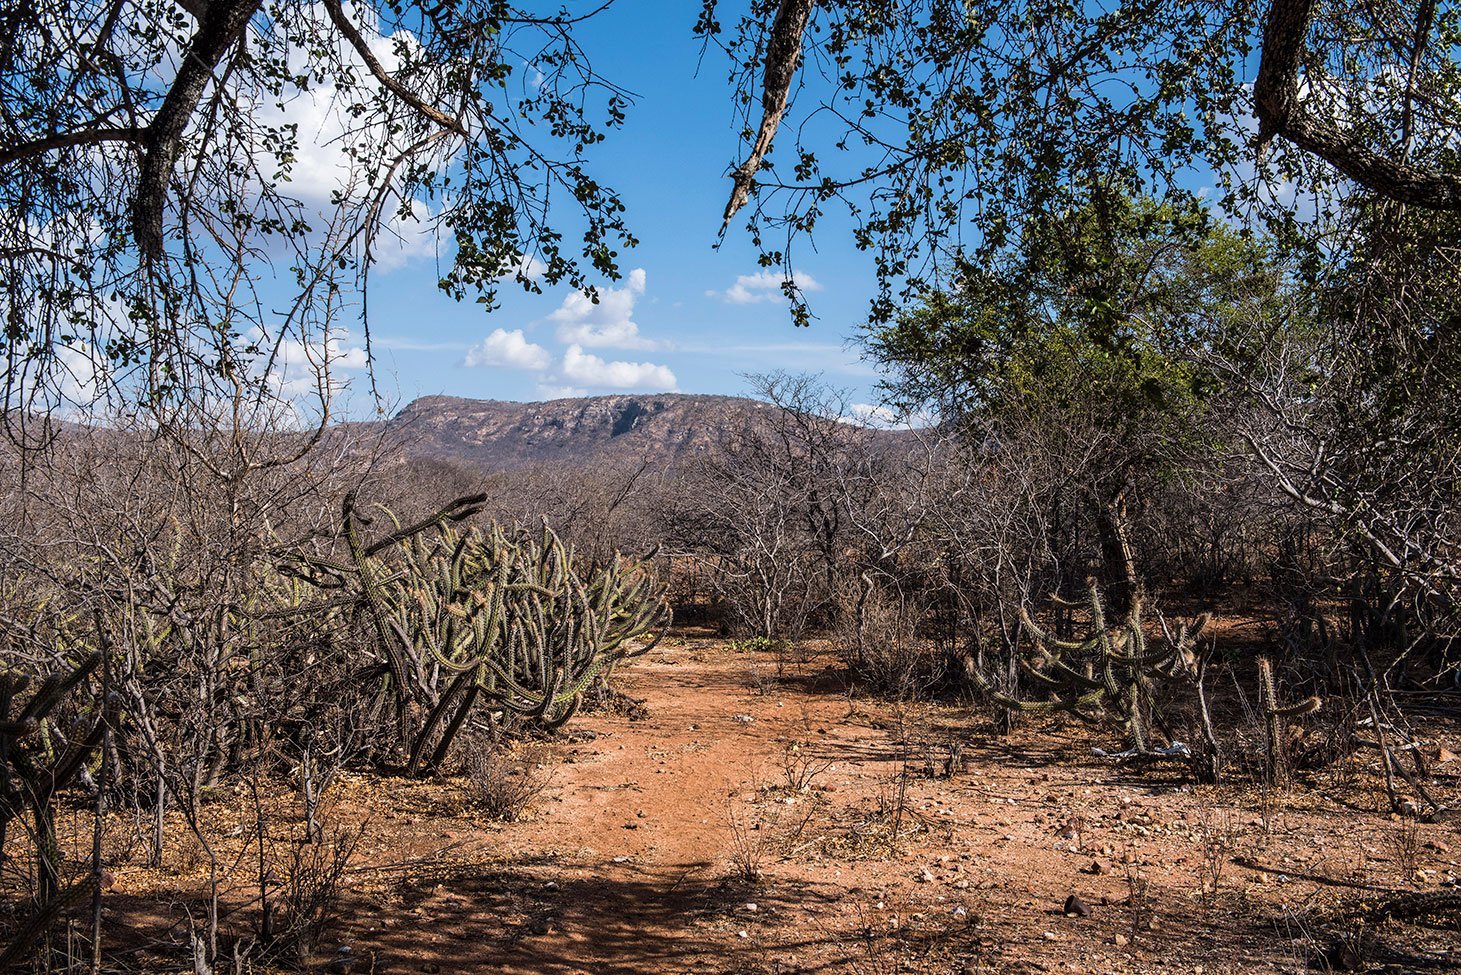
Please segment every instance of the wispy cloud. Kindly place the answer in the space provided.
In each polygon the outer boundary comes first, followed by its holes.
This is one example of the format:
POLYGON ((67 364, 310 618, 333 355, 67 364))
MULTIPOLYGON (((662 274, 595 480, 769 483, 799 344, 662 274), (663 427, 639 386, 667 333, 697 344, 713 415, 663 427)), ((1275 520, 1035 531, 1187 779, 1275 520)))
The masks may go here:
POLYGON ((468 343, 460 342, 424 342, 409 338, 388 336, 373 336, 371 342, 373 349, 396 351, 427 352, 456 352, 465 353, 470 347, 468 343))
MULTIPOLYGON (((785 283, 789 280, 784 273, 764 270, 753 274, 740 275, 730 287, 723 291, 707 290, 705 296, 719 299, 730 304, 749 304, 786 301, 785 283)), ((823 286, 807 273, 793 270, 790 280, 798 290, 805 292, 817 292, 823 290, 823 286)))
POLYGON ((535 389, 537 397, 542 400, 550 400, 582 397, 588 394, 588 389, 573 386, 538 383, 535 389))

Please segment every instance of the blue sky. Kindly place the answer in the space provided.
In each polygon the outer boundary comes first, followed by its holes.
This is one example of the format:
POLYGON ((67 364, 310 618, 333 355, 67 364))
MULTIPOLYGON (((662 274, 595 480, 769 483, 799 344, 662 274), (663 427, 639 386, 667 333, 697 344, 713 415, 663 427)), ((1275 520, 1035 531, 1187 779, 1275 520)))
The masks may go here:
POLYGON ((793 327, 776 274, 762 272, 741 225, 734 222, 720 250, 713 247, 730 183, 724 174, 740 149, 724 55, 712 48, 700 66, 701 44, 691 31, 699 4, 642 1, 617 3, 582 27, 579 35, 597 72, 638 96, 625 125, 594 151, 595 177, 621 191, 639 247, 619 255, 625 280, 605 283, 600 305, 592 306, 566 287, 547 288, 537 297, 504 287, 501 307, 487 315, 473 303, 457 304, 436 289, 436 258, 426 253, 372 276, 370 321, 379 387, 389 403, 437 393, 477 398, 529 400, 630 390, 736 394, 747 391, 744 374, 777 370, 820 373, 833 386, 847 389, 855 402, 874 402, 876 377, 854 342, 874 287, 870 258, 854 249, 847 234, 830 224, 818 234, 816 251, 804 245, 795 265, 817 319, 809 329, 793 327))

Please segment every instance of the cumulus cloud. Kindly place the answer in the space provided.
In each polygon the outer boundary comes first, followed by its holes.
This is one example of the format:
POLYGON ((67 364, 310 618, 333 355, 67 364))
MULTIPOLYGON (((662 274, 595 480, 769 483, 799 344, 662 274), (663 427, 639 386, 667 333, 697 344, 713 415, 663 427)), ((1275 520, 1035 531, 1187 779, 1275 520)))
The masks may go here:
MULTIPOLYGON (((404 148, 403 138, 378 121, 363 122, 351 109, 363 97, 357 92, 342 92, 330 80, 312 77, 309 86, 288 89, 277 99, 265 94, 240 94, 251 99, 250 110, 259 123, 295 133, 296 141, 287 167, 281 167, 279 192, 316 211, 316 228, 326 227, 341 201, 360 204, 379 188, 368 181, 359 158, 375 158, 404 148)), ((439 238, 434 213, 421 201, 411 201, 406 219, 389 212, 400 200, 387 201, 388 210, 370 250, 377 272, 386 273, 434 254, 443 246, 453 246, 450 237, 439 238)), ((344 10, 360 32, 375 59, 392 75, 402 68, 404 52, 408 57, 421 49, 421 41, 407 29, 383 35, 380 17, 369 5, 346 1, 344 10)), ((301 9, 298 14, 318 28, 318 36, 333 39, 339 60, 353 69, 357 77, 368 78, 369 73, 358 53, 334 28, 322 3, 314 2, 301 9)), ((313 54, 300 46, 289 47, 288 68, 295 77, 311 77, 313 54)), ((278 163, 260 144, 259 163, 266 177, 278 163)), ((443 149, 435 162, 446 163, 451 149, 443 149)))
POLYGON ((888 406, 875 404, 859 403, 852 403, 849 409, 853 420, 860 425, 873 428, 884 429, 897 425, 899 420, 898 414, 888 406))
MULTIPOLYGON (((783 285, 787 278, 782 272, 765 270, 752 274, 738 276, 734 284, 722 292, 711 290, 706 292, 707 297, 718 298, 730 304, 752 304, 766 302, 782 302, 786 300, 783 285)), ((793 270, 791 279, 801 292, 817 292, 824 289, 810 274, 793 270)))
POLYGON ((635 303, 645 293, 646 277, 644 269, 638 268, 630 272, 623 287, 598 289, 597 304, 581 292, 573 292, 564 299, 560 307, 548 316, 548 320, 556 324, 556 338, 561 343, 591 348, 600 347, 628 349, 654 349, 657 344, 641 336, 633 315, 635 303))
POLYGON ((467 351, 464 364, 469 367, 505 367, 536 371, 544 371, 551 363, 551 355, 547 349, 526 339, 522 329, 507 330, 498 327, 480 343, 467 351))
POLYGON ((648 362, 607 361, 584 351, 579 344, 571 344, 564 353, 561 372, 564 378, 577 385, 588 387, 658 391, 674 391, 677 387, 676 377, 668 367, 648 362))
MULTIPOLYGON (((652 362, 609 359, 585 350, 597 347, 647 349, 663 347, 641 336, 632 317, 637 300, 646 293, 646 272, 641 268, 630 271, 621 287, 600 289, 597 304, 578 291, 565 296, 557 310, 536 324, 554 323, 553 340, 561 347, 557 352, 528 340, 523 329, 495 329, 486 339, 468 349, 462 364, 469 367, 505 367, 536 373, 538 397, 548 399, 584 396, 592 390, 624 390, 669 391, 677 388, 677 378, 667 366, 652 362)), ((524 258, 523 272, 534 273, 538 262, 524 258)))

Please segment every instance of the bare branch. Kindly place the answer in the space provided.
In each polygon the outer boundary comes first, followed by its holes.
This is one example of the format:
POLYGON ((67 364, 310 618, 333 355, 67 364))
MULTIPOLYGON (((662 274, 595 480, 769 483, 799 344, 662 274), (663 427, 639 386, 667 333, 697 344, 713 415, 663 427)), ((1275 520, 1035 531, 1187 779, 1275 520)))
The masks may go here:
POLYGON ((331 20, 360 56, 374 77, 388 90, 433 122, 464 137, 469 134, 459 119, 455 119, 428 104, 388 72, 376 57, 363 37, 345 15, 339 0, 326 0, 325 6, 331 20))

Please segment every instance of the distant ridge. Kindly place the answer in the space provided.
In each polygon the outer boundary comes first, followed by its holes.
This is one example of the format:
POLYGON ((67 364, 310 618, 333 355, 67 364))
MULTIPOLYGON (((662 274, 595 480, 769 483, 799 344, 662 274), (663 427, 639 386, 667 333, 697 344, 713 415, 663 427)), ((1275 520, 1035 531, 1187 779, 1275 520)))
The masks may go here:
POLYGON ((413 401, 385 424, 409 453, 458 463, 484 470, 509 470, 543 464, 627 463, 647 460, 656 465, 671 463, 681 457, 725 444, 752 416, 772 408, 765 403, 741 397, 681 394, 624 394, 524 403, 430 395, 413 401))

